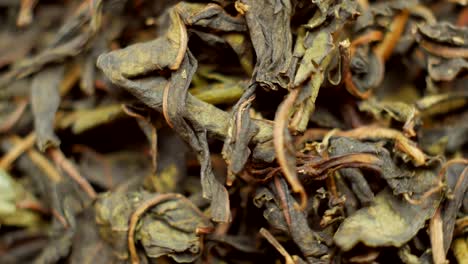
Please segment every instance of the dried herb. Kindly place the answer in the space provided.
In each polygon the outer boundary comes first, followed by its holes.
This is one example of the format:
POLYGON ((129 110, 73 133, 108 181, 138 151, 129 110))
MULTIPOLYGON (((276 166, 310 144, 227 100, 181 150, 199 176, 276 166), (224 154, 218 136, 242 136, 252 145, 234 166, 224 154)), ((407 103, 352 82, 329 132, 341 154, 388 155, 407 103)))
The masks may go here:
POLYGON ((272 0, 160 1, 130 0, 0 1, 0 263, 180 263, 465 263, 467 258, 468 210, 468 94, 467 90, 468 48, 468 11, 465 1, 272 0))

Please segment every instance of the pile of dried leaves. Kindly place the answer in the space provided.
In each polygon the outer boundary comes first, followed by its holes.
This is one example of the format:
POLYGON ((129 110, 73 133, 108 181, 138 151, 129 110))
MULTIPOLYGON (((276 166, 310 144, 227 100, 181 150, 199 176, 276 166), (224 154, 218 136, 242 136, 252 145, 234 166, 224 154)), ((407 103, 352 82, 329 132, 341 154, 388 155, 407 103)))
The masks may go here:
POLYGON ((206 1, 84 0, 0 0, 0 263, 288 263, 468 263, 468 8, 463 0, 377 1, 355 0, 220 0, 206 1))

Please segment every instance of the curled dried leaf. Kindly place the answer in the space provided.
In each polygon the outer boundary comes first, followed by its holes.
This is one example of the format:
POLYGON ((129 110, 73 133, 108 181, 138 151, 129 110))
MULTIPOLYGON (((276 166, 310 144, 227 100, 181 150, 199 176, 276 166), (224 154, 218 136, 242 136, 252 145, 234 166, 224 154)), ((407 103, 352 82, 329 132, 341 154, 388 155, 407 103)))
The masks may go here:
POLYGON ((60 143, 60 141, 54 132, 54 127, 55 115, 60 103, 59 85, 63 77, 64 70, 64 66, 56 66, 54 67, 50 67, 42 71, 35 76, 32 82, 31 93, 31 101, 34 118, 35 130, 37 134, 37 143, 40 150, 44 151, 49 147, 57 147, 60 143))
POLYGON ((290 19, 292 12, 292 3, 288 0, 276 0, 271 3, 265 1, 243 0, 239 2, 248 7, 245 12, 245 17, 254 49, 256 54, 257 60, 253 73, 252 80, 269 89, 274 90, 278 89, 278 87, 287 88, 292 78, 289 74, 288 71, 292 57, 292 35, 290 25, 290 19))
POLYGON ((414 237, 419 230, 423 227, 425 223, 434 213, 440 201, 440 197, 434 196, 420 205, 411 205, 404 200, 393 195, 388 190, 384 190, 377 195, 373 205, 359 210, 356 213, 349 217, 342 223, 334 236, 335 243, 341 248, 346 251, 351 250, 359 241, 371 247, 393 246, 400 247, 414 237))

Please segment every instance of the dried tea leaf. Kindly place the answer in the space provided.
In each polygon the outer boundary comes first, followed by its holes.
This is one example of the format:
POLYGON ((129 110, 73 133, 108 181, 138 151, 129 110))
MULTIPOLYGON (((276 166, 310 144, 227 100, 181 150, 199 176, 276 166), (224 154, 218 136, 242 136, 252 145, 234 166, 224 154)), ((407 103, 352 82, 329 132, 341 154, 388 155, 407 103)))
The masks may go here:
POLYGON ((216 105, 221 104, 228 104, 233 103, 240 99, 244 92, 245 88, 243 83, 223 83, 219 85, 216 84, 204 86, 203 90, 199 89, 195 91, 190 91, 190 93, 200 100, 210 104, 216 105))
POLYGON ((465 264, 467 263, 468 255, 468 243, 465 238, 461 237, 461 238, 456 239, 453 244, 453 252, 459 264, 465 264))
POLYGON ((349 69, 351 73, 351 78, 345 79, 346 83, 346 87, 348 91, 352 94, 361 98, 367 98, 370 94, 373 88, 377 87, 381 82, 383 78, 384 72, 384 66, 382 62, 374 52, 367 47, 363 46, 357 48, 355 54, 351 58, 349 64, 349 69))
POLYGON ((412 141, 405 136, 400 132, 396 130, 387 128, 382 128, 375 126, 363 126, 352 130, 341 132, 335 133, 340 136, 348 137, 361 140, 390 140, 394 142, 394 149, 396 152, 405 162, 410 161, 416 166, 421 166, 426 164, 427 158, 426 154, 421 150, 418 147, 415 142, 412 141))
POLYGON ((127 244, 128 222, 133 210, 145 199, 149 198, 149 194, 113 192, 111 193, 106 193, 99 196, 94 206, 95 214, 95 220, 98 226, 99 233, 102 239, 112 247, 115 255, 120 259, 128 259, 129 256, 127 248, 128 248, 127 244))
POLYGON ((166 68, 173 70, 177 70, 181 63, 186 50, 188 38, 185 26, 179 15, 176 11, 169 12, 170 20, 170 26, 164 35, 149 42, 133 44, 123 49, 114 51, 105 56, 101 55, 98 59, 98 67, 105 65, 114 70, 110 76, 113 79, 122 79, 135 77, 166 68))
POLYGON ((326 58, 331 56, 330 54, 334 48, 333 39, 329 33, 325 31, 321 31, 314 35, 313 41, 310 45, 305 51, 294 78, 293 85, 297 86, 303 82, 310 77, 312 73, 319 74, 321 73, 323 81, 323 73, 328 64, 322 65, 322 64, 326 58))
POLYGON ((18 205, 25 201, 33 202, 37 202, 36 198, 26 190, 24 186, 11 177, 7 172, 2 169, 0 171, 0 225, 11 226, 34 227, 39 227, 42 223, 39 215, 35 212, 18 207, 18 205))
MULTIPOLYGON (((204 230, 212 228, 211 223, 200 212, 197 208, 186 199, 174 198, 162 202, 149 209, 140 219, 135 235, 136 239, 141 241, 147 255, 151 258, 156 258, 166 255, 171 257, 178 262, 190 262, 195 260, 201 252, 202 241, 197 233, 197 229, 204 230)), ((129 219, 134 211, 152 197, 151 194, 145 192, 133 193, 125 193, 116 192, 112 193, 108 193, 99 197, 95 206, 96 216, 96 220, 100 228, 101 237, 114 248, 115 252, 122 259, 128 258, 127 247, 127 234, 129 230, 129 219)))
POLYGON ((86 199, 81 191, 77 188, 73 182, 66 180, 65 180, 49 185, 49 197, 51 205, 59 217, 54 220, 47 245, 43 249, 41 253, 35 258, 33 263, 39 264, 46 263, 55 263, 69 255, 73 242, 73 238, 76 232, 77 226, 77 221, 76 216, 82 212, 83 208, 89 205, 89 200, 86 199))
POLYGON ((98 54, 92 53, 91 54, 87 54, 83 60, 85 60, 84 61, 81 68, 82 75, 80 79, 80 88, 85 94, 89 95, 93 95, 95 91, 94 82, 96 78, 96 68, 95 64, 98 54))
POLYGON ((389 20, 393 19, 393 16, 402 10, 406 9, 410 9, 419 3, 415 0, 395 0, 397 1, 383 2, 379 2, 374 4, 367 9, 363 13, 357 20, 355 27, 355 31, 357 32, 365 28, 374 26, 379 27, 386 27, 390 24, 389 20))
POLYGON ((380 102, 373 100, 367 100, 359 103, 359 108, 361 111, 365 111, 369 112, 377 118, 381 120, 383 113, 389 115, 393 119, 400 122, 404 123, 403 129, 407 135, 411 136, 411 137, 416 135, 414 128, 415 125, 420 123, 419 117, 419 113, 415 106, 414 106, 401 102, 384 101, 380 102))
POLYGON ((331 8, 334 3, 332 2, 334 1, 322 1, 312 0, 312 2, 317 8, 317 9, 314 15, 308 22, 306 26, 309 29, 313 29, 319 26, 323 23, 324 23, 327 18, 329 15, 333 15, 334 8, 331 8))
POLYGON ((203 101, 214 105, 223 104, 229 104, 237 102, 241 97, 247 88, 247 82, 231 76, 224 76, 215 72, 211 69, 207 69, 205 73, 203 69, 199 69, 192 79, 192 86, 189 90, 190 94, 203 101))
POLYGON ((72 1, 0 0, 0 115, 0 147, 2 163, 15 177, 3 195, 4 208, 28 211, 40 218, 30 226, 39 230, 34 234, 18 220, 0 231, 0 258, 2 263, 152 263, 187 262, 272 263, 285 260, 289 263, 368 263, 401 259, 404 263, 444 263, 446 258, 463 259, 465 243, 459 242, 467 228, 466 166, 468 121, 466 85, 468 9, 461 2, 448 4, 412 0, 376 1, 358 0, 295 1, 285 0, 148 1, 138 0, 78 0, 72 1), (53 143, 54 132, 61 137, 61 149, 49 147, 44 155, 34 146, 37 137, 53 143), (11 198, 18 183, 35 203, 11 198), (54 75, 52 69, 61 67, 70 70, 54 75), (42 83, 48 87, 30 90, 42 83), (38 115, 37 104, 45 112, 38 115), (450 247, 454 254, 445 254, 450 247))
MULTIPOLYGON (((279 190, 281 187, 285 197, 288 213, 290 217, 289 231, 292 238, 309 262, 314 262, 314 257, 318 257, 324 254, 327 250, 327 246, 321 243, 321 237, 309 227, 306 217, 305 213, 299 210, 294 206, 295 200, 292 196, 288 190, 286 182, 280 178, 280 184, 275 184, 275 188, 276 196, 282 197, 279 190)), ((284 206, 276 199, 277 206, 281 206, 280 208, 284 206)), ((286 219, 287 223, 289 221, 286 219)))
POLYGON ((424 150, 433 155, 438 155, 444 153, 453 153, 455 152, 468 142, 468 138, 465 136, 468 132, 468 124, 464 121, 463 117, 462 119, 456 120, 456 122, 452 124, 444 124, 443 126, 424 129, 421 130, 419 142, 424 150))
POLYGON ((334 236, 334 241, 342 250, 347 251, 351 250, 359 241, 370 247, 379 247, 392 246, 399 247, 403 245, 415 236, 425 223, 434 213, 440 201, 440 196, 434 195, 429 198, 419 205, 414 205, 410 204, 401 198, 396 197, 387 189, 378 194, 373 205, 359 210, 344 220, 334 236))
POLYGON ((250 118, 249 111, 251 103, 255 98, 253 94, 255 87, 250 87, 244 94, 234 107, 227 138, 225 140, 223 147, 222 154, 228 166, 228 186, 233 176, 241 172, 245 165, 249 157, 251 152, 248 145, 252 139, 258 132, 258 128, 250 118))
POLYGON ((165 155, 157 155, 157 170, 155 174, 151 176, 151 182, 156 192, 164 193, 167 192, 181 192, 181 183, 183 183, 187 175, 187 170, 186 164, 189 153, 189 149, 181 138, 177 135, 172 133, 172 130, 166 129, 161 129, 158 133, 159 140, 158 147, 158 152, 165 155))
MULTIPOLYGON (((316 100, 321 86, 324 80, 324 68, 319 68, 317 72, 312 75, 312 79, 303 86, 300 93, 294 103, 296 107, 296 112, 293 117, 291 122, 290 127, 294 132, 303 132, 306 128, 310 120, 310 116, 314 113, 316 100)), ((318 67, 327 67, 331 57, 330 55, 323 60, 321 65, 318 67)))
POLYGON ((60 143, 60 141, 54 132, 54 125, 55 115, 60 103, 59 85, 62 80, 64 72, 64 66, 50 66, 36 75, 33 80, 31 86, 31 101, 34 118, 34 124, 37 135, 37 143, 40 150, 44 151, 49 147, 57 147, 60 143))
POLYGON ((250 35, 257 59, 252 77, 253 81, 257 82, 262 86, 268 89, 275 90, 279 87, 283 88, 287 87, 292 78, 288 73, 292 56, 292 36, 290 26, 290 22, 293 6, 289 0, 273 0, 265 1, 244 0, 240 1, 245 7, 245 16, 250 35))
POLYGON ((230 15, 220 6, 216 4, 212 3, 207 4, 197 3, 193 3, 181 2, 174 7, 182 17, 186 25, 191 26, 196 26, 210 29, 212 30, 229 32, 230 31, 245 31, 247 28, 244 18, 240 16, 235 17, 230 15))
POLYGON ((225 40, 232 48, 235 51, 239 58, 240 63, 246 73, 250 76, 252 75, 254 67, 253 62, 253 55, 254 51, 252 45, 249 41, 248 37, 242 34, 236 33, 230 33, 223 36, 225 40))
MULTIPOLYGON (((318 29, 307 32, 305 36, 300 35, 294 49, 294 62, 300 59, 295 74, 293 82, 294 87, 298 86, 307 80, 311 79, 305 86, 295 103, 298 108, 296 116, 291 124, 292 129, 299 132, 303 132, 306 128, 309 120, 315 109, 315 103, 321 86, 325 78, 325 74, 329 67, 335 54, 337 38, 333 36, 341 30, 345 24, 357 14, 355 3, 348 1, 344 1, 341 3, 335 3, 330 7, 331 2, 325 2, 318 4, 321 14, 326 13, 330 16, 335 18, 329 23, 325 23, 318 29)), ((312 23, 319 23, 312 18, 305 27, 309 29, 314 29, 317 25, 312 23)), ((295 69, 296 65, 291 66, 295 69)))
POLYGON ((58 62, 68 57, 76 56, 84 49, 86 44, 91 41, 93 37, 101 25, 99 17, 101 16, 103 0, 96 0, 98 1, 88 2, 81 7, 67 22, 63 24, 55 36, 52 42, 48 44, 48 47, 31 58, 25 58, 15 64, 13 68, 0 76, 0 89, 3 89, 16 80, 22 78, 38 71, 49 63, 58 62))
POLYGON ((326 245, 320 243, 320 236, 309 227, 307 221, 305 213, 296 209, 294 205, 295 201, 288 189, 286 182, 282 179, 278 178, 277 184, 270 183, 270 188, 268 189, 259 188, 254 199, 254 202, 257 207, 265 207, 264 212, 264 216, 272 226, 286 232, 301 250, 303 254, 307 259, 309 263, 314 263, 318 260, 314 257, 322 256, 327 250, 326 245))
POLYGON ((255 196, 253 199, 253 202, 257 208, 264 208, 263 217, 267 220, 271 227, 284 232, 288 232, 289 228, 286 218, 281 209, 277 204, 275 198, 274 193, 265 187, 257 188, 255 196))
POLYGON ((151 170, 146 157, 142 157, 139 152, 129 151, 124 151, 114 152, 107 154, 99 153, 95 151, 86 149, 81 150, 79 146, 74 149, 80 152, 81 156, 78 164, 80 172, 91 182, 96 185, 103 187, 106 189, 112 189, 134 177, 141 179, 149 174, 151 170))
POLYGON ((74 236, 72 249, 70 257, 70 263, 77 263, 90 264, 99 261, 110 263, 124 263, 115 257, 109 245, 104 242, 99 235, 99 232, 96 232, 97 226, 94 220, 94 214, 92 208, 88 208, 77 220, 77 230, 74 236))
POLYGON ((436 81, 450 81, 454 79, 459 74, 468 70, 468 60, 461 58, 448 59, 438 58, 430 56, 428 60, 428 71, 431 78, 436 81))
POLYGON ((212 228, 211 223, 206 218, 202 218, 199 213, 194 210, 192 206, 181 200, 172 200, 156 206, 151 209, 151 213, 143 219, 137 237, 141 242, 147 254, 151 258, 155 258, 166 255, 178 262, 192 262, 198 258, 203 244, 199 237, 196 233, 198 229, 205 229, 212 228))
POLYGON ((394 195, 414 193, 424 193, 426 190, 431 188, 436 183, 436 179, 434 175, 421 173, 419 177, 414 176, 411 172, 395 164, 388 150, 376 144, 359 142, 345 137, 341 137, 336 139, 332 139, 328 151, 332 156, 341 155, 348 153, 371 153, 376 155, 381 162, 380 167, 381 171, 380 175, 387 181, 387 183, 393 191, 394 195), (416 188, 421 188, 418 190, 414 189, 416 188))
MULTIPOLYGON (((115 51, 105 54, 98 57, 97 65, 113 83, 124 87, 144 103, 150 107, 162 112, 163 92, 168 83, 167 79, 161 76, 155 76, 151 78, 147 77, 136 79, 128 79, 124 77, 123 70, 124 62, 126 57, 121 57, 119 51, 115 51)), ((187 118, 201 124, 210 132, 219 137, 225 138, 228 125, 229 115, 225 112, 211 105, 201 101, 188 94, 186 101, 186 112, 187 118)), ((257 143, 266 142, 272 138, 272 126, 263 122, 256 122, 259 126, 260 132, 253 138, 253 142, 257 143)), ((140 76, 145 70, 145 68, 137 69, 132 73, 140 76)), ((269 154, 268 158, 273 158, 269 154)))
POLYGON ((341 169, 337 172, 349 183, 352 190, 354 194, 358 199, 362 206, 366 206, 370 204, 374 199, 374 194, 366 180, 363 174, 359 169, 351 168, 347 168, 345 169, 341 169))
POLYGON ((39 26, 34 26, 20 33, 6 32, 4 31, 0 33, 0 38, 2 38, 2 42, 0 45, 0 67, 13 63, 18 60, 25 56, 34 46, 35 42, 34 41, 38 36, 40 32, 39 26))
POLYGON ((163 113, 167 122, 174 128, 177 129, 178 134, 189 144, 196 153, 201 166, 201 180, 203 191, 203 196, 212 201, 211 211, 213 220, 223 222, 228 222, 231 218, 229 206, 229 197, 226 189, 215 177, 212 171, 208 145, 206 141, 206 129, 196 122, 190 120, 191 126, 184 118, 186 110, 185 105, 188 88, 192 77, 197 67, 197 62, 189 51, 184 59, 180 69, 171 76, 171 83, 164 89, 163 106, 163 113))
POLYGON ((411 248, 408 246, 410 245, 406 245, 402 247, 401 247, 398 252, 398 255, 403 263, 408 264, 420 264, 421 262, 417 256, 412 254, 411 253, 411 248))
POLYGON ((423 24, 418 26, 419 33, 421 33, 423 37, 435 41, 439 43, 443 43, 450 44, 456 46, 468 46, 468 30, 464 27, 458 27, 450 23, 446 22, 441 22, 436 24, 423 24))
POLYGON ((468 160, 462 160, 459 164, 455 164, 449 167, 446 171, 447 175, 446 178, 448 179, 449 183, 453 189, 453 196, 451 200, 446 200, 442 203, 441 208, 443 231, 443 244, 446 255, 451 245, 453 237, 453 232, 455 225, 455 221, 457 218, 457 214, 462 204, 464 197, 466 197, 466 192, 468 188, 468 160), (456 179, 455 183, 452 182, 456 179))
POLYGON ((416 102, 416 106, 424 117, 429 116, 440 114, 445 114, 460 108, 465 107, 468 103, 468 92, 464 91, 460 91, 462 92, 457 92, 441 94, 427 96, 422 98, 416 102))
POLYGON ((121 105, 117 104, 113 104, 115 105, 101 106, 93 109, 81 110, 71 114, 76 116, 76 118, 71 126, 72 132, 76 134, 79 134, 96 127, 110 122, 115 120, 123 116, 123 111, 121 105))
POLYGON ((427 24, 418 26, 418 33, 416 38, 422 49, 429 53, 427 64, 429 75, 433 80, 440 81, 448 81, 453 80, 456 76, 465 71, 468 67, 468 31, 463 27, 453 26, 455 25, 445 22, 441 22, 436 24, 427 24))

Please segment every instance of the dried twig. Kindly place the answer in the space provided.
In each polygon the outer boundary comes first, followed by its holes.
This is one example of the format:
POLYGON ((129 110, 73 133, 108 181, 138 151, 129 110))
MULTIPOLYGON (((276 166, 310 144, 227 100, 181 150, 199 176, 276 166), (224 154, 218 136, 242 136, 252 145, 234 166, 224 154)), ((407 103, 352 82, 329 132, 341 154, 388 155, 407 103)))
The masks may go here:
POLYGON ((300 89, 293 89, 289 94, 285 100, 280 105, 276 113, 274 127, 274 146, 278 162, 285 178, 291 186, 294 193, 299 193, 301 198, 300 207, 301 209, 305 209, 307 201, 307 196, 303 186, 298 179, 296 174, 295 167, 295 163, 293 167, 289 164, 288 159, 288 153, 290 156, 292 151, 293 156, 295 152, 288 149, 289 146, 287 140, 287 136, 284 131, 288 129, 289 117, 289 113, 293 104, 299 93, 300 89))
POLYGON ((49 148, 47 152, 58 166, 62 168, 88 195, 93 200, 96 198, 97 194, 93 187, 90 184, 79 172, 71 162, 67 160, 63 153, 59 149, 55 148, 49 148))
POLYGON ((386 34, 383 40, 374 50, 378 58, 383 62, 384 62, 389 58, 393 51, 404 30, 407 21, 409 17, 409 10, 402 10, 401 14, 396 15, 390 27, 390 31, 386 34))
POLYGON ((434 216, 431 218, 429 227, 430 233, 430 238, 432 249, 433 260, 435 264, 442 264, 447 263, 445 256, 443 238, 443 233, 442 220, 440 210, 440 208, 438 208, 434 216))
POLYGON ((34 132, 32 132, 24 139, 19 142, 5 155, 1 158, 0 163, 0 168, 7 170, 16 159, 27 150, 33 146, 36 140, 36 136, 34 132))
POLYGON ((11 114, 0 126, 0 133, 2 133, 6 132, 12 128, 18 121, 24 112, 28 104, 28 100, 20 100, 17 107, 11 114))
POLYGON ((294 260, 293 259, 289 253, 286 250, 276 239, 269 231, 264 228, 261 228, 260 230, 260 234, 280 253, 285 259, 285 263, 288 264, 295 264, 294 260))

